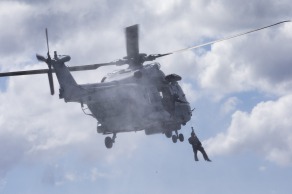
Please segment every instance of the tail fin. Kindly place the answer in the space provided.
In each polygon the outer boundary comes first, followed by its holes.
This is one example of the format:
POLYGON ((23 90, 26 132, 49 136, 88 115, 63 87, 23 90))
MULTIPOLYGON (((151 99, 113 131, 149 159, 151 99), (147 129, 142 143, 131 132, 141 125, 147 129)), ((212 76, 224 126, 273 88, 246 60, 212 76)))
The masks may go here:
POLYGON ((66 102, 69 101, 78 101, 76 97, 80 95, 80 88, 73 77, 69 70, 65 64, 65 62, 69 61, 71 59, 70 56, 66 56, 59 58, 57 55, 56 50, 54 54, 54 58, 52 61, 52 65, 56 74, 60 87, 60 92, 59 97, 64 99, 66 102))

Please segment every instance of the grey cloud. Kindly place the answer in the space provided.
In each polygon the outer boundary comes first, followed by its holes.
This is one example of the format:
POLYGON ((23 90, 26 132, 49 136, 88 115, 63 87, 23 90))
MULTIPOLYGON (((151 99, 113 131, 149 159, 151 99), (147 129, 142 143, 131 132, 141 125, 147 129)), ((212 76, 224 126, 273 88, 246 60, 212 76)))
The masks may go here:
MULTIPOLYGON (((44 28, 48 26, 51 50, 56 49, 62 54, 71 54, 72 62, 67 65, 91 62, 102 62, 122 57, 125 53, 123 27, 137 23, 141 23, 141 51, 154 52, 166 52, 187 47, 207 39, 219 38, 247 28, 256 27, 281 19, 290 14, 290 1, 280 1, 284 4, 277 7, 277 1, 270 1, 264 6, 262 1, 251 1, 256 4, 256 10, 248 4, 238 1, 225 1, 221 4, 217 1, 194 1, 186 3, 182 1, 175 1, 170 5, 159 4, 154 1, 137 1, 133 3, 129 1, 82 1, 78 2, 66 1, 12 1, 26 7, 22 13, 11 5, 7 7, 14 16, 10 20, 4 21, 0 19, 0 24, 13 24, 12 26, 6 25, 0 32, 0 47, 1 67, 12 64, 16 69, 25 66, 36 68, 35 52, 45 55, 46 51, 44 28), (163 6, 170 6, 165 8, 165 12, 160 11, 163 6), (262 12, 257 11, 263 5, 262 12), (216 8, 217 3, 220 9, 216 8)), ((58 160, 65 153, 74 151, 84 163, 102 161, 106 165, 119 161, 121 155, 131 157, 139 145, 140 136, 122 135, 118 137, 126 140, 109 153, 104 148, 102 136, 96 135, 96 122, 88 118, 84 119, 78 104, 66 104, 59 100, 57 96, 49 96, 47 77, 35 76, 27 78, 10 78, 8 82, 9 86, 6 91, 0 94, 2 101, 6 103, 1 105, 1 113, 5 122, 0 124, 1 131, 8 127, 14 135, 9 134, 11 141, 1 141, 0 153, 5 153, 5 147, 12 153, 7 161, 1 160, 0 167, 6 170, 3 174, 19 163, 26 152, 25 160, 46 164, 47 160, 58 160), (14 126, 8 125, 13 121, 18 124, 14 126), (21 128, 21 136, 15 136, 21 128), (18 107, 16 110, 10 107, 18 107)), ((234 51, 218 47, 222 52, 218 53, 214 50, 204 52, 212 54, 227 64, 222 71, 234 73, 235 70, 228 66, 241 60, 247 62, 259 61, 261 67, 246 66, 252 69, 253 77, 263 77, 269 82, 283 83, 290 80, 289 74, 281 80, 280 73, 274 74, 276 66, 272 66, 271 70, 263 69, 266 62, 270 64, 286 64, 291 59, 284 53, 291 48, 286 44, 282 54, 273 49, 267 51, 277 53, 273 61, 267 61, 261 53, 253 57, 251 47, 262 49, 261 44, 256 45, 251 44, 254 39, 247 43, 232 43, 234 51)), ((177 72, 188 79, 188 84, 208 72, 201 55, 191 51, 187 54, 178 55, 163 61, 162 65, 166 72, 177 72)), ((228 85, 217 85, 227 74, 214 74, 215 78, 207 81, 216 89, 227 88, 225 92, 242 91, 251 88, 250 83, 246 85, 236 85, 240 72, 236 71, 232 79, 231 90, 228 85)), ((100 72, 84 73, 76 75, 82 81, 99 81, 105 70, 100 72)), ((58 182, 59 178, 46 171, 43 181, 50 184, 58 182)), ((271 44, 278 43, 282 45, 291 39, 278 37, 271 44)), ((236 68, 247 67, 240 64, 232 67, 236 68)), ((192 86, 186 86, 192 95, 192 86)), ((247 77, 239 81, 252 77, 249 73, 247 77)), ((222 140, 226 140, 226 136, 222 136, 222 140)), ((208 55, 204 56, 213 61, 208 55)))
MULTIPOLYGON (((274 33, 267 34, 265 33, 261 36, 257 35, 252 38, 248 40, 242 45, 240 50, 246 54, 242 56, 242 60, 246 62, 254 71, 254 74, 268 80, 271 83, 279 83, 285 81, 291 81, 292 66, 291 65, 292 57, 289 52, 292 48, 291 44, 288 43, 292 41, 292 38, 287 37, 285 34, 278 29, 271 29, 274 33)), ((285 24, 288 25, 292 25, 292 24, 285 24)), ((241 56, 238 57, 241 58, 241 56)))
POLYGON ((64 183, 62 182, 64 181, 62 176, 63 174, 63 168, 61 167, 57 164, 53 164, 46 166, 46 167, 43 173, 42 178, 42 182, 50 186, 59 186, 64 183))
MULTIPOLYGON (((77 158, 75 162, 90 164, 102 163, 107 164, 115 162, 117 157, 131 157, 131 154, 135 152, 137 143, 142 135, 136 135, 135 138, 128 136, 120 136, 120 143, 113 152, 108 152, 104 146, 104 136, 96 134, 96 128, 97 124, 94 119, 83 114, 79 104, 67 104, 59 100, 56 96, 50 97, 46 77, 40 80, 41 76, 31 77, 22 77, 9 80, 7 91, 4 93, 0 93, 0 100, 6 103, 2 103, 0 109, 1 114, 0 117, 0 155, 0 177, 3 178, 11 169, 20 164, 36 164, 49 165, 70 156, 71 152, 77 158), (23 87, 24 85, 32 87, 23 87)), ((63 172, 57 173, 48 170, 44 172, 43 179, 44 183, 51 185, 62 183, 63 172)))
POLYGON ((21 136, 14 133, 6 132, 1 132, 0 135, 0 143, 1 141, 0 153, 1 157, 0 158, 0 179, 2 179, 6 174, 9 171, 17 164, 22 162, 25 155, 26 150, 30 147, 29 143, 21 136))
POLYGON ((292 146, 291 142, 292 134, 290 130, 292 126, 291 122, 292 98, 291 94, 278 99, 277 101, 269 101, 260 103, 256 106, 253 109, 250 113, 238 111, 233 114, 232 121, 230 125, 225 133, 221 133, 212 138, 211 138, 206 141, 207 149, 211 155, 218 155, 236 153, 248 150, 259 154, 268 160, 281 165, 292 165, 292 146))
POLYGON ((287 24, 270 29, 235 40, 219 43, 212 46, 212 50, 201 57, 200 61, 203 65, 199 75, 199 82, 203 88, 215 90, 218 95, 235 92, 244 92, 244 91, 257 89, 264 92, 279 95, 286 94, 292 91, 291 84, 291 76, 292 72, 291 63, 292 58, 289 52, 291 49, 291 39, 288 35, 291 23, 287 23, 287 24))

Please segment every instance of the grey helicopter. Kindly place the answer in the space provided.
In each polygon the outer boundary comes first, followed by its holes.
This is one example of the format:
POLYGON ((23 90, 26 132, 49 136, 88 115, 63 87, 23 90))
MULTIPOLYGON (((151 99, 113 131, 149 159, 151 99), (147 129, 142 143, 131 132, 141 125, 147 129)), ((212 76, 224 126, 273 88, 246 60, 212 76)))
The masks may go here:
POLYGON ((125 30, 127 56, 112 62, 77 66, 66 66, 65 63, 71 60, 70 55, 59 55, 54 50, 54 55, 51 59, 47 29, 45 30, 47 47, 47 57, 37 54, 35 55, 38 60, 47 64, 48 69, 43 69, 0 73, 0 77, 40 74, 47 74, 48 77, 51 95, 55 94, 53 79, 53 73, 55 73, 59 84, 59 98, 67 102, 73 102, 80 103, 84 113, 91 116, 97 120, 97 132, 106 135, 105 140, 105 144, 106 148, 112 148, 118 133, 125 132, 141 131, 144 130, 146 135, 157 134, 165 134, 166 138, 171 138, 174 143, 178 141, 184 142, 184 134, 177 132, 191 119, 193 110, 188 102, 179 82, 182 78, 175 74, 165 75, 162 70, 159 62, 152 62, 144 65, 145 62, 153 61, 158 58, 185 51, 197 48, 202 47, 257 31, 290 21, 282 21, 277 23, 246 32, 198 45, 162 54, 147 54, 139 52, 139 38, 138 25, 128 26, 125 30), (78 84, 70 72, 77 71, 94 70, 100 67, 114 65, 118 66, 129 65, 124 69, 115 71, 108 74, 98 83, 86 84, 78 84), (90 113, 85 112, 88 109, 90 113))

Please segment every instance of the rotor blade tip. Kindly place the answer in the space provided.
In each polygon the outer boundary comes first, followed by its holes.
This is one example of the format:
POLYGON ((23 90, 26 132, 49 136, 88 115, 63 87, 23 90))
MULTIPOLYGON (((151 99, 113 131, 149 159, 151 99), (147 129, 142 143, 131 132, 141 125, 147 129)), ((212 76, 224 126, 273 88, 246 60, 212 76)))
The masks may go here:
POLYGON ((285 20, 281 22, 280 23, 292 22, 290 21, 292 20, 285 20))
POLYGON ((39 61, 46 62, 45 56, 44 58, 42 55, 36 54, 36 57, 39 61))

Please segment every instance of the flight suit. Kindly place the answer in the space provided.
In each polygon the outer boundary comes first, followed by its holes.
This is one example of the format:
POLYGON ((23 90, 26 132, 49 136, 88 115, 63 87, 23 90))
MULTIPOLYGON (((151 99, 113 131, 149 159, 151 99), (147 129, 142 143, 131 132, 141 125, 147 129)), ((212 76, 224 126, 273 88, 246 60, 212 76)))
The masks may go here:
POLYGON ((207 154, 202 146, 202 144, 193 131, 191 134, 191 136, 188 140, 191 145, 192 145, 195 159, 195 161, 198 161, 197 153, 199 150, 202 154, 205 160, 211 162, 211 160, 209 159, 207 154))

